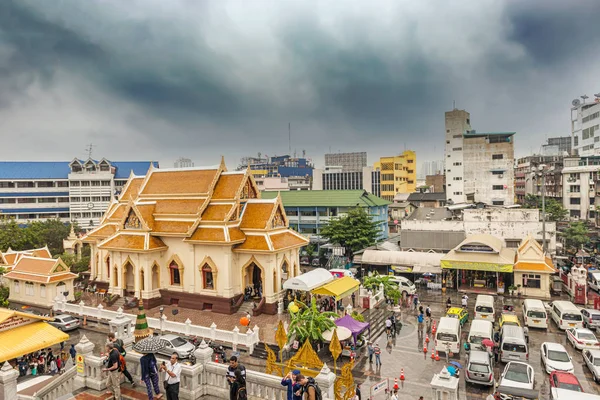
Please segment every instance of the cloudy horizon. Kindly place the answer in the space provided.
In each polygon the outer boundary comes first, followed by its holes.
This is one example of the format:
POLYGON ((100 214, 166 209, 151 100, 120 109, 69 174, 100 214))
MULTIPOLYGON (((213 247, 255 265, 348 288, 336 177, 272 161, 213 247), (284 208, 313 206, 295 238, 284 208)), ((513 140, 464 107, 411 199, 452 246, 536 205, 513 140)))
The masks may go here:
POLYGON ((597 76, 600 64, 600 42, 593 39, 593 28, 600 15, 600 4, 594 0, 471 1, 451 2, 383 0, 366 3, 359 1, 185 1, 136 0, 127 2, 59 0, 55 1, 7 0, 0 3, 0 122, 6 160, 68 160, 86 155, 86 145, 94 143, 94 157, 116 160, 158 160, 163 167, 170 167, 180 155, 192 159, 196 165, 216 164, 223 154, 229 167, 234 168, 243 156, 288 154, 288 122, 292 128, 292 153, 304 151, 320 167, 325 152, 367 151, 370 164, 380 156, 416 150, 419 168, 423 161, 444 158, 444 112, 456 107, 471 112, 472 127, 479 131, 516 131, 516 157, 539 151, 547 137, 570 135, 569 109, 572 98, 600 92, 597 76))

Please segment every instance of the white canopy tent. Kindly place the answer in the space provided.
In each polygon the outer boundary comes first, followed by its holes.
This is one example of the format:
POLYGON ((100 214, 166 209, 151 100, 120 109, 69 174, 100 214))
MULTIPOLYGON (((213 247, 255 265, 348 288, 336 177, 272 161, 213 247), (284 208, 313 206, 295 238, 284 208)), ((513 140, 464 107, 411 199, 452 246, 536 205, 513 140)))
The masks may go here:
POLYGON ((287 289, 305 291, 310 291, 314 289, 324 285, 330 282, 334 279, 333 275, 327 270, 323 268, 318 268, 290 279, 284 282, 283 288, 287 289))
POLYGON ((423 273, 427 272, 434 273, 441 273, 440 261, 445 254, 439 253, 420 252, 408 251, 389 251, 365 250, 361 259, 361 264, 380 265, 386 265, 405 266, 412 267, 414 273, 423 273))

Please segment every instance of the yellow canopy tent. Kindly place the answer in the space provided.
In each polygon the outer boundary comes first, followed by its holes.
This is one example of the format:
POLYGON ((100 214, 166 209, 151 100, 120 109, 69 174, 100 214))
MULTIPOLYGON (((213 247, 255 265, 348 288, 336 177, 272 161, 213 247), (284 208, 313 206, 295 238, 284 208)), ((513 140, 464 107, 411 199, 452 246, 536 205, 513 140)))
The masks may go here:
POLYGON ((329 296, 335 297, 336 302, 348 296, 352 293, 357 290, 360 284, 358 280, 347 276, 341 278, 335 279, 331 282, 312 290, 313 294, 329 296))

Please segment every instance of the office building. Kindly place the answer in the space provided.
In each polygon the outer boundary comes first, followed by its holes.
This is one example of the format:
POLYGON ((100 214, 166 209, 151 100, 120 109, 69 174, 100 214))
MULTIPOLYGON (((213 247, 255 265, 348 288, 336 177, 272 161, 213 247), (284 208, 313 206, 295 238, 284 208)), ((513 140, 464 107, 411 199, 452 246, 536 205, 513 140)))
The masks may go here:
POLYGON ((262 192, 262 199, 273 199, 280 195, 289 222, 289 226, 305 236, 318 238, 322 227, 328 223, 331 219, 342 215, 355 207, 365 207, 372 218, 377 223, 380 233, 380 239, 386 239, 388 235, 388 208, 389 202, 362 190, 339 190, 335 191, 312 190, 304 191, 262 192))
POLYGON ((600 155, 600 96, 596 96, 595 101, 586 103, 587 96, 582 96, 583 101, 576 99, 572 101, 571 115, 572 147, 574 151, 574 155, 587 156, 600 155))
POLYGON ((548 138, 546 144, 542 145, 542 155, 549 156, 563 156, 571 154, 572 144, 572 136, 566 136, 564 137, 560 137, 548 138))
POLYGON ((323 169, 313 169, 313 183, 312 190, 365 190, 373 194, 373 167, 365 167, 360 171, 344 171, 342 167, 338 166, 327 166, 323 169))
POLYGON ((541 173, 543 172, 545 176, 544 194, 548 198, 553 198, 562 203, 562 179, 563 157, 558 155, 534 155, 518 158, 515 168, 515 194, 517 203, 523 205, 527 195, 542 196, 542 178, 541 173))
POLYGON ((187 168, 194 167, 194 164, 191 159, 182 157, 180 157, 174 164, 174 168, 187 168))
MULTIPOLYGON (((70 162, 0 162, 0 215, 15 218, 19 224, 39 219, 59 219, 65 222, 77 222, 81 228, 90 229, 98 225, 103 214, 107 209, 115 194, 118 194, 131 174, 136 175, 145 174, 151 165, 149 161, 132 162, 126 161, 113 162, 105 159, 99 161, 74 159, 70 162)), ((153 163, 157 168, 159 163, 153 163)))
POLYGON ((514 201, 514 132, 478 132, 471 129, 470 114, 463 110, 456 109, 445 113, 446 141, 445 153, 446 193, 448 202, 455 204, 470 202, 480 202, 492 205, 512 205, 514 201))
POLYGON ((390 201, 394 201, 394 196, 398 193, 411 193, 415 191, 417 178, 416 173, 416 152, 408 150, 399 155, 388 157, 381 157, 379 161, 374 164, 374 170, 380 171, 380 184, 381 198, 390 201))
POLYGON ((343 172, 362 172, 363 168, 367 166, 367 152, 351 152, 349 153, 331 153, 325 154, 325 167, 341 167, 343 172))
POLYGON ((251 173, 259 185, 265 187, 274 186, 267 183, 261 178, 270 178, 274 177, 281 178, 285 178, 290 190, 310 190, 312 186, 313 171, 314 167, 310 159, 304 158, 298 158, 287 155, 271 157, 266 156, 262 158, 259 153, 259 157, 246 157, 241 160, 238 170, 242 170, 250 168, 251 173))
POLYGON ((574 220, 594 220, 596 215, 595 208, 596 186, 600 173, 600 157, 584 157, 574 156, 564 158, 564 167, 562 171, 563 199, 563 207, 569 211, 569 217, 574 220))

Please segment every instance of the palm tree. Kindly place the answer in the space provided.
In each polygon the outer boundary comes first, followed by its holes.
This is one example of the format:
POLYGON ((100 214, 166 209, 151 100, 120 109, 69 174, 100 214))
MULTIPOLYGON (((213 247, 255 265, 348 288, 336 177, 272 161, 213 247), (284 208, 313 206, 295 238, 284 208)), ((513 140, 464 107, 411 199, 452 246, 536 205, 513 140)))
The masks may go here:
POLYGON ((375 292, 380 289, 379 288, 382 283, 384 287, 384 296, 391 300, 396 304, 401 295, 398 289, 398 283, 391 280, 393 276, 388 276, 376 274, 371 275, 373 276, 367 277, 363 280, 363 286, 375 292))
POLYGON ((324 340, 321 333, 336 326, 331 317, 338 318, 338 314, 334 312, 321 312, 317 307, 316 300, 313 296, 310 307, 295 299, 294 303, 300 307, 299 311, 291 314, 291 322, 288 331, 288 339, 294 334, 296 338, 301 344, 308 338, 312 343, 324 340))

